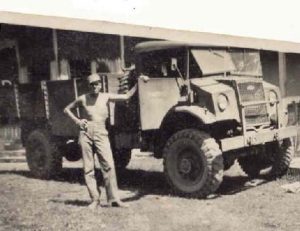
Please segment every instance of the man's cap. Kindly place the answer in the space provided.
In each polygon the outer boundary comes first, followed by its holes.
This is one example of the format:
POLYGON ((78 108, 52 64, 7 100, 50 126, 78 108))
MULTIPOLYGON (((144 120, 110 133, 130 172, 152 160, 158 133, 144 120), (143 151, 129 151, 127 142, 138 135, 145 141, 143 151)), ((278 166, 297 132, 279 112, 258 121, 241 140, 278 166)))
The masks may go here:
POLYGON ((99 75, 95 73, 90 75, 87 77, 88 84, 89 83, 90 84, 94 82, 100 81, 101 80, 99 75))

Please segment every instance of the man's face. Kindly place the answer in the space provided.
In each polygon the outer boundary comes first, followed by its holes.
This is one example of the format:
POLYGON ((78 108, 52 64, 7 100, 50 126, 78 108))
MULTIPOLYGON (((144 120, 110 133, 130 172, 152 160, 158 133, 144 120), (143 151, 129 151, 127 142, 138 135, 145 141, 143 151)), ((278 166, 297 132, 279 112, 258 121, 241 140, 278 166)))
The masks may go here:
POLYGON ((90 93, 94 94, 98 94, 101 90, 102 89, 102 85, 100 80, 92 82, 89 84, 90 89, 90 93))

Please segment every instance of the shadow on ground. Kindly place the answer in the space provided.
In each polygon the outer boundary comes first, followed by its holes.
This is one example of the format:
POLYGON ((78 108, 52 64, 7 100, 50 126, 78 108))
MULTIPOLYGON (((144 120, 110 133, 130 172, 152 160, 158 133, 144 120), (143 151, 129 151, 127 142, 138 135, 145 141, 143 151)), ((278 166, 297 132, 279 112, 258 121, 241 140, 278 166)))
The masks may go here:
MULTIPOLYGON (((175 195, 172 191, 168 185, 164 176, 162 172, 146 171, 144 170, 128 169, 119 174, 118 179, 119 189, 135 192, 134 196, 125 199, 125 201, 132 201, 137 200, 142 197, 146 195, 175 195)), ((249 189, 254 187, 245 186, 245 183, 250 181, 250 178, 243 176, 225 176, 223 182, 220 187, 215 194, 215 196, 210 198, 211 199, 217 198, 223 195, 232 195, 249 189)), ((64 168, 61 174, 52 180, 62 182, 77 183, 83 185, 85 184, 84 180, 83 171, 81 168, 64 168)), ((0 169, 0 174, 15 174, 23 176, 29 178, 34 178, 29 171, 8 170, 2 171, 0 169)), ((96 172, 99 185, 103 185, 103 179, 100 170, 96 172)), ((265 179, 262 184, 267 182, 271 179, 265 179)))
POLYGON ((66 205, 70 205, 78 207, 85 207, 87 206, 92 202, 85 200, 86 201, 82 200, 63 200, 51 199, 50 201, 54 203, 62 203, 66 205))
POLYGON ((225 176, 222 183, 216 193, 220 195, 220 196, 225 195, 233 195, 252 188, 257 187, 258 187, 271 181, 272 179, 268 176, 261 176, 260 178, 251 180, 249 177, 243 176, 225 176), (251 181, 254 181, 252 185, 251 181), (255 182, 256 180, 257 182, 256 184, 255 182))

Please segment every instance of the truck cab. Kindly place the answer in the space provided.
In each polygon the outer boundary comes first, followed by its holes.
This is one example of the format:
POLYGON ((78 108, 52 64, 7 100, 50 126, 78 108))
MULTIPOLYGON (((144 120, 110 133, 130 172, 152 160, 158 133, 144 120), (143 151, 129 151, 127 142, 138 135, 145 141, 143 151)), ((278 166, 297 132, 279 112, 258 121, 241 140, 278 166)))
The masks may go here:
POLYGON ((138 93, 137 98, 139 117, 138 125, 139 131, 139 143, 135 145, 129 143, 124 146, 137 146, 146 151, 153 151, 155 157, 164 159, 164 171, 170 185, 181 194, 204 196, 217 189, 222 180, 223 171, 229 168, 237 158, 243 170, 250 176, 254 177, 258 176, 261 170, 272 166, 271 174, 278 176, 283 174, 287 169, 294 151, 292 137, 296 136, 296 126, 287 126, 287 113, 278 87, 263 80, 262 70, 259 51, 251 49, 231 48, 205 45, 201 44, 188 44, 165 41, 144 42, 136 46, 136 55, 135 70, 130 80, 138 85, 138 93))

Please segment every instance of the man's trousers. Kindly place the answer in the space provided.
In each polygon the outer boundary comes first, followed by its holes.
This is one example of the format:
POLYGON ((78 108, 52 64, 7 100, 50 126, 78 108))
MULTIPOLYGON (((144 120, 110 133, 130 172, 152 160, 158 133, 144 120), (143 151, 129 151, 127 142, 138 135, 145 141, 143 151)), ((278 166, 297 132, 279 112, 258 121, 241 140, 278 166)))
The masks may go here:
POLYGON ((111 149, 110 143, 108 137, 108 133, 106 129, 103 125, 96 122, 88 122, 86 130, 81 130, 79 137, 79 143, 81 147, 82 151, 83 163, 84 171, 84 175, 87 187, 90 195, 93 201, 99 201, 101 193, 96 181, 95 174, 95 161, 94 154, 96 154, 98 158, 100 165, 101 171, 103 175, 106 192, 108 203, 119 200, 117 183, 114 162, 111 149))

